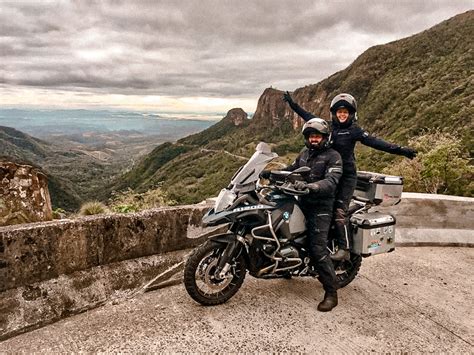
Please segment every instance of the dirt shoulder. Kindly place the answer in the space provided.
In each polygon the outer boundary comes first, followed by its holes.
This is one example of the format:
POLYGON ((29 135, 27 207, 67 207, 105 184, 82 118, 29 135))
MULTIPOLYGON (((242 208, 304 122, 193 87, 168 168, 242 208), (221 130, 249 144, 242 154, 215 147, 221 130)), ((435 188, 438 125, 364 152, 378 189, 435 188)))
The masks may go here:
POLYGON ((354 282, 339 292, 339 306, 329 313, 321 313, 316 310, 317 302, 322 298, 323 290, 317 280, 305 278, 288 280, 258 280, 248 276, 241 290, 226 304, 214 307, 202 307, 192 300, 181 285, 150 292, 117 304, 112 304, 69 318, 48 326, 7 340, 0 343, 0 352, 101 352, 106 351, 159 352, 305 352, 361 352, 365 351, 386 352, 474 352, 473 282, 474 248, 420 247, 415 248, 399 248, 393 253, 364 259, 360 274, 354 282))

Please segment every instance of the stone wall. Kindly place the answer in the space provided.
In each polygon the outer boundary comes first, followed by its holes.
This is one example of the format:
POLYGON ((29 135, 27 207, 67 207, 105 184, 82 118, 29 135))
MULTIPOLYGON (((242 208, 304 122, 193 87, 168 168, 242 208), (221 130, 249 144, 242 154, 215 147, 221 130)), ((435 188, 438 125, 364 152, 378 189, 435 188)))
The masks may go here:
POLYGON ((403 193, 401 202, 398 205, 389 207, 377 207, 373 209, 393 214, 396 218, 396 244, 402 246, 427 246, 431 245, 460 246, 472 246, 474 243, 474 198, 431 194, 413 193, 403 193))
POLYGON ((0 161, 0 226, 40 221, 52 220, 52 210, 46 176, 36 168, 28 165, 21 165, 5 161, 0 161))
POLYGON ((25 331, 92 308, 123 295, 130 295, 166 269, 182 261, 184 257, 183 251, 197 246, 206 239, 206 233, 213 230, 200 228, 201 217, 210 206, 204 205, 156 209, 134 214, 120 214, 85 217, 74 220, 65 220, 0 227, 0 340, 25 331))
POLYGON ((200 226, 201 217, 208 206, 188 206, 190 207, 166 208, 131 214, 120 214, 86 217, 74 220, 64 220, 5 227, 0 227, 0 292, 20 286, 50 279, 98 266, 136 258, 190 248, 201 242, 194 238, 204 231, 200 226))

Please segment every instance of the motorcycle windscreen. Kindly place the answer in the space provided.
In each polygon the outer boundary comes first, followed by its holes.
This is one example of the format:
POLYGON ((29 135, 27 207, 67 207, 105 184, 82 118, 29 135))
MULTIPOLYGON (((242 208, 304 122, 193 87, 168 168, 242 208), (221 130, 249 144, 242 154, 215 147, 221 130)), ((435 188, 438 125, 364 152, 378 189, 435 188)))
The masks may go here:
POLYGON ((232 186, 241 186, 256 182, 259 178, 259 175, 264 169, 267 164, 278 156, 276 153, 272 152, 270 146, 263 142, 261 142, 257 145, 255 153, 252 156, 247 162, 236 174, 231 181, 232 186))

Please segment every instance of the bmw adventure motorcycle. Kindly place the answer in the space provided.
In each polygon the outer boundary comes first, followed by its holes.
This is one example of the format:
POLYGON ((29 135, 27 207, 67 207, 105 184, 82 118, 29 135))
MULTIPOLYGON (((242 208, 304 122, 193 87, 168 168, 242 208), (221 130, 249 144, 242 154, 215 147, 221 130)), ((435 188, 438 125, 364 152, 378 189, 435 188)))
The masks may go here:
MULTIPOLYGON (((309 192, 293 189, 293 183, 297 180, 303 180, 310 168, 302 167, 292 172, 280 171, 272 171, 268 180, 270 184, 260 184, 259 175, 268 163, 277 157, 266 143, 260 142, 248 162, 235 173, 229 186, 221 190, 213 208, 206 213, 202 220, 203 226, 226 226, 226 232, 214 235, 195 250, 186 261, 184 273, 184 282, 186 290, 195 301, 207 306, 221 304, 230 299, 240 288, 248 271, 253 277, 265 279, 275 278, 310 277, 318 277, 317 273, 311 265, 306 243, 306 233, 305 218, 298 204, 298 197, 309 192)), ((357 187, 349 210, 350 222, 351 251, 349 260, 333 261, 339 288, 345 287, 355 278, 360 268, 363 257, 393 251, 395 247, 395 219, 392 215, 368 211, 375 206, 391 206, 400 201, 403 186, 401 177, 384 175, 368 172, 358 172, 357 187)), ((331 231, 330 230, 327 247, 331 254, 337 251, 331 231)))

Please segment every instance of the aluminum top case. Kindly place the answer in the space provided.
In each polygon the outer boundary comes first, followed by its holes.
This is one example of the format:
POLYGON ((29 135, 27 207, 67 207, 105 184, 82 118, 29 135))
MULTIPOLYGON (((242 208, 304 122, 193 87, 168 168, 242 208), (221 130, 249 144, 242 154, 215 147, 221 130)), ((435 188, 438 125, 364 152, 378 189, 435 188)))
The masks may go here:
POLYGON ((395 176, 363 171, 357 171, 357 181, 356 188, 354 192, 354 198, 358 200, 382 206, 390 206, 395 205, 400 202, 403 189, 403 178, 399 176, 395 176))

